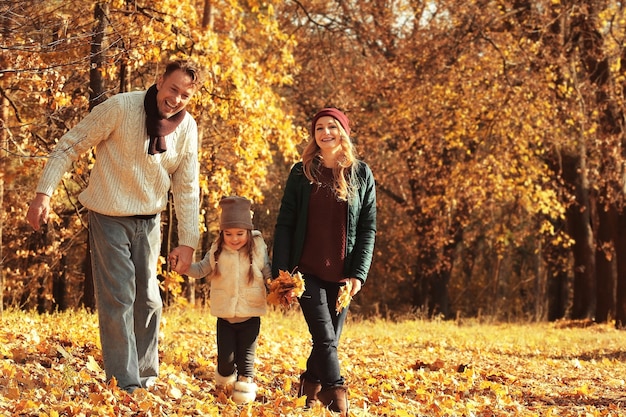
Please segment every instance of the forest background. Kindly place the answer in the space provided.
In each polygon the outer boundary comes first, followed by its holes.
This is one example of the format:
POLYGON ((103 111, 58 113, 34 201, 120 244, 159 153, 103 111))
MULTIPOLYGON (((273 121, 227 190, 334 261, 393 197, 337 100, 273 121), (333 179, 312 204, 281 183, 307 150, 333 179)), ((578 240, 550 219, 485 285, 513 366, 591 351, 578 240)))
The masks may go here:
MULTIPOLYGON (((565 317, 626 325, 626 246, 624 198, 626 167, 625 139, 626 11, 622 2, 599 0, 348 1, 130 0, 0 0, 0 214, 1 306, 46 312, 94 306, 88 255, 86 214, 76 197, 87 181, 94 154, 84 155, 62 181, 53 198, 54 215, 43 232, 33 232, 24 219, 46 156, 58 139, 93 107, 115 93, 149 88, 169 58, 192 58, 204 69, 208 77, 189 109, 199 123, 202 209, 198 219, 203 235, 197 254, 200 258, 217 233, 217 202, 224 195, 240 194, 254 201, 255 223, 271 246, 274 224, 287 174, 307 139, 309 119, 322 106, 336 106, 348 114, 359 154, 375 173, 378 195, 378 230, 375 256, 368 283, 350 307, 355 314, 390 317, 419 313, 448 318, 488 316, 509 320, 554 320, 565 317)), ((167 303, 200 305, 208 302, 209 286, 163 270, 162 287, 167 303)), ((163 214, 163 256, 176 242, 174 209, 163 214)))

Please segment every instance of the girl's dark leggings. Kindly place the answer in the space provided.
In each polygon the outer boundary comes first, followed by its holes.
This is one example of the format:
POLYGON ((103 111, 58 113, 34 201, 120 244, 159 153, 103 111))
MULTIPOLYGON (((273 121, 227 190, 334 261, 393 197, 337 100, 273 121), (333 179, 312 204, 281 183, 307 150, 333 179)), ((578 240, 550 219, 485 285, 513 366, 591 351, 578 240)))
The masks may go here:
POLYGON ((219 318, 217 320, 217 349, 218 353, 217 362, 217 369, 220 375, 225 376, 230 376, 236 371, 239 376, 254 377, 254 362, 258 336, 260 331, 260 317, 253 317, 241 323, 231 323, 226 320, 219 318))

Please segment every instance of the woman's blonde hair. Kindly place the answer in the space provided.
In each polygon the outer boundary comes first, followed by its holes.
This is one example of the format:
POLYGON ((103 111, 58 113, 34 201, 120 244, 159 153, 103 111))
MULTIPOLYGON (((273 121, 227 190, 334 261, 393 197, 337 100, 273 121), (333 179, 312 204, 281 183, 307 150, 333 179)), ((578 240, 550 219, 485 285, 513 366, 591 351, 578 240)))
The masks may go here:
MULTIPOLYGON (((336 163, 332 168, 334 181, 333 185, 333 189, 338 199, 342 201, 347 201, 356 195, 358 187, 357 177, 355 174, 357 167, 357 157, 356 150, 350 138, 341 124, 337 119, 333 118, 340 132, 340 142, 341 150, 338 156, 336 163)), ((302 153, 302 160, 305 177, 314 183, 319 183, 318 177, 319 168, 322 163, 322 158, 320 149, 315 140, 315 133, 311 131, 311 136, 302 153)))

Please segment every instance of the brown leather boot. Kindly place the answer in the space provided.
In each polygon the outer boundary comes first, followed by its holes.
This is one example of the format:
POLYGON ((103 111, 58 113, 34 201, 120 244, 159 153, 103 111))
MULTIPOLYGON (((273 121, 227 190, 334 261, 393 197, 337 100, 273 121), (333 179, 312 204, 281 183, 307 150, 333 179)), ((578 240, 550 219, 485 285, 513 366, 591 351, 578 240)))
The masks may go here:
POLYGON ((323 388, 318 394, 318 399, 331 411, 339 412, 341 417, 347 417, 349 409, 348 396, 348 387, 344 385, 338 386, 323 388))
POLYGON ((300 380, 300 385, 298 393, 298 397, 307 396, 305 408, 311 408, 319 403, 317 396, 321 389, 321 384, 319 383, 313 382, 305 378, 304 375, 301 375, 300 380))

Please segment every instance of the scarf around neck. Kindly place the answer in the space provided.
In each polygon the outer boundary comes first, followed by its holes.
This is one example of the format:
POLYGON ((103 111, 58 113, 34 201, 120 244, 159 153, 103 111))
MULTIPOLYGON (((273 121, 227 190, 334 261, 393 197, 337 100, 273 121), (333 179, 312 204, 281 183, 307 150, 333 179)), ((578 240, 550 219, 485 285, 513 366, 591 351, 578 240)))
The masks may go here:
POLYGON ((157 88, 155 83, 147 90, 144 102, 144 107, 146 114, 146 121, 147 133, 150 138, 148 153, 152 155, 167 151, 165 136, 171 134, 178 126, 184 118, 187 110, 183 109, 169 118, 164 118, 159 114, 156 97, 157 97, 157 88))

